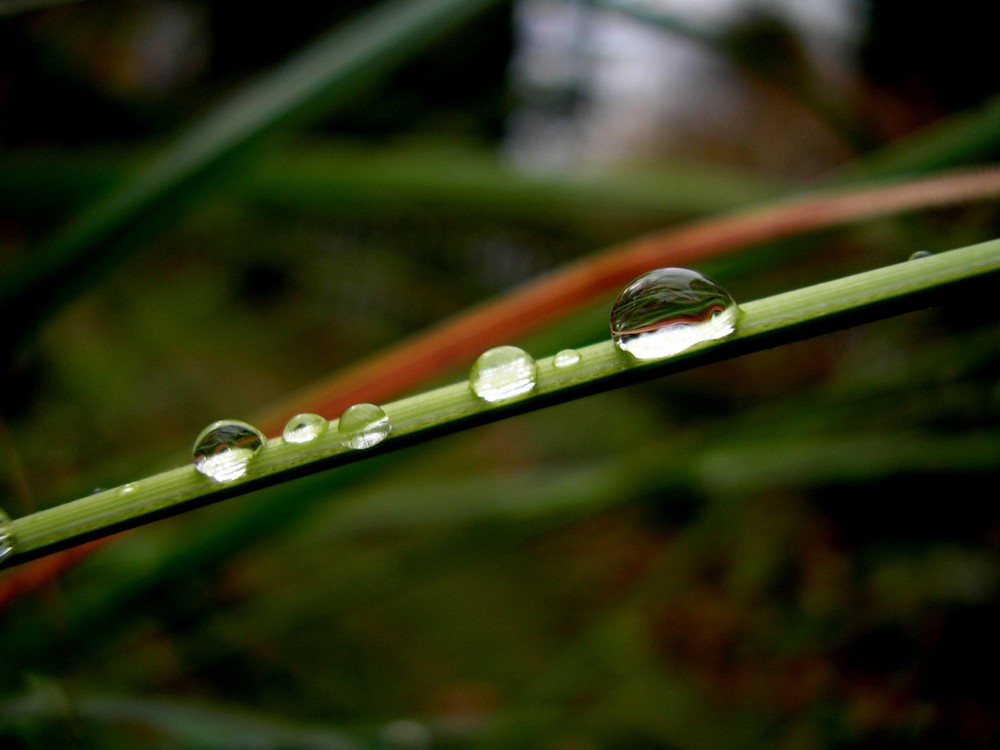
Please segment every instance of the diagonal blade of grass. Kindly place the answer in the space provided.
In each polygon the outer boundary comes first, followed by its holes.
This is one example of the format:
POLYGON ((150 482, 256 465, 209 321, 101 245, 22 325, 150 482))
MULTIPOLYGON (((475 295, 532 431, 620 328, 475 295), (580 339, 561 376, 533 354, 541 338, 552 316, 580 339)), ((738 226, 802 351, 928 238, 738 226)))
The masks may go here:
POLYGON ((348 25, 333 30, 196 122, 135 178, 86 211, 61 230, 20 269, 0 279, 0 310, 22 324, 7 328, 8 346, 20 345, 47 316, 108 269, 142 237, 195 201, 203 191, 224 177, 246 150, 280 129, 303 122, 349 99, 353 94, 496 0, 394 0, 379 5, 348 25))
POLYGON ((275 435, 290 415, 304 411, 335 415, 354 402, 383 400, 396 395, 442 371, 469 361, 485 348, 514 339, 576 309, 600 295, 613 293, 644 271, 661 266, 693 264, 771 240, 891 214, 1000 196, 1000 167, 947 174, 917 181, 796 198, 769 206, 696 222, 614 247, 527 284, 508 295, 486 303, 342 371, 281 403, 260 419, 264 431, 275 435))
POLYGON ((1000 273, 1000 239, 910 262, 898 264, 744 304, 737 332, 723 341, 705 342, 677 356, 650 362, 634 362, 607 341, 581 349, 581 362, 572 368, 555 368, 551 358, 539 360, 537 386, 529 398, 487 405, 475 398, 466 383, 459 383, 391 403, 384 406, 393 430, 388 439, 365 451, 351 450, 338 436, 337 425, 310 443, 296 446, 274 438, 250 466, 245 478, 219 485, 196 473, 190 465, 131 483, 128 493, 116 488, 17 519, 10 526, 17 541, 11 562, 22 562, 81 542, 196 507, 337 466, 355 462, 431 438, 649 378, 673 373, 855 324, 874 320, 927 305, 953 287, 1000 273))
MULTIPOLYGON (((618 246, 468 312, 335 375, 277 405, 256 420, 270 434, 277 434, 290 414, 305 412, 336 414, 352 403, 388 399, 456 364, 467 362, 488 346, 510 340, 576 308, 596 296, 618 289, 624 282, 648 268, 669 264, 688 264, 768 240, 896 212, 989 198, 1000 193, 1000 169, 989 169, 955 173, 919 181, 790 200, 776 205, 699 222, 618 246)), ((0 581, 0 602, 37 588, 86 556, 79 550, 68 550, 65 557, 50 558, 0 581)))

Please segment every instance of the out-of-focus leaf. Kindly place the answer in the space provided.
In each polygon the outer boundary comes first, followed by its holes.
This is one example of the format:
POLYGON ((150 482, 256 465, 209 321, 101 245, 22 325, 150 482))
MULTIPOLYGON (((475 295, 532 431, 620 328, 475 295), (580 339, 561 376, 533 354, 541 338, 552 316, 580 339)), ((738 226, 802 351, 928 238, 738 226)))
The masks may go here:
POLYGON ((342 103, 394 67, 496 0, 394 0, 379 5, 343 28, 339 26, 220 105, 196 123, 117 190, 84 211, 32 254, 22 267, 0 278, 0 310, 7 320, 19 322, 5 327, 6 347, 20 346, 36 329, 42 320, 106 271, 147 236, 186 209, 211 188, 229 180, 250 148, 282 129, 286 131, 342 103))

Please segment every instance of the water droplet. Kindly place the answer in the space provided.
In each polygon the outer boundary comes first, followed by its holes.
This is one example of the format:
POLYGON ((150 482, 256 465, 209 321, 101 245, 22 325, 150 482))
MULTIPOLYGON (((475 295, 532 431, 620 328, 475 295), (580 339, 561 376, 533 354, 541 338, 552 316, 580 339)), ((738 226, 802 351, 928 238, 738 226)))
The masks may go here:
POLYGON ((678 268, 661 268, 642 275, 629 284, 618 297, 612 309, 610 322, 612 338, 618 347, 640 360, 661 358, 681 352, 701 342, 723 338, 734 331, 739 309, 730 294, 714 281, 696 271, 678 268))
POLYGON ((15 540, 11 526, 11 518, 2 510, 0 510, 0 560, 2 560, 13 552, 15 545, 15 540))
POLYGON ((579 352, 573 349, 565 349, 558 352, 553 359, 553 363, 555 367, 560 368, 570 367, 576 364, 581 360, 581 356, 579 352))
POLYGON ((222 420, 211 424, 203 430, 195 442, 193 450, 194 465, 197 471, 217 482, 226 482, 238 479, 245 474, 251 460, 264 446, 266 439, 261 432, 249 424, 236 420, 222 420))
POLYGON ((283 432, 283 439, 290 443, 305 443, 313 440, 327 429, 328 423, 326 419, 317 414, 305 413, 292 417, 285 426, 283 432))
POLYGON ((499 346, 484 352, 476 361, 470 371, 470 386, 474 394, 481 399, 488 402, 499 402, 520 396, 533 390, 536 384, 537 368, 535 360, 526 352, 514 346, 499 346))
POLYGON ((934 256, 934 252, 924 249, 916 251, 909 256, 908 260, 916 260, 922 258, 934 256))
POLYGON ((119 494, 129 494, 133 492, 135 488, 131 483, 123 484, 119 489, 119 494))
POLYGON ((338 425, 338 431, 344 435, 346 444, 353 449, 364 449, 369 448, 379 443, 387 437, 391 429, 389 419, 385 413, 379 406, 368 403, 360 403, 348 407, 341 416, 338 425))

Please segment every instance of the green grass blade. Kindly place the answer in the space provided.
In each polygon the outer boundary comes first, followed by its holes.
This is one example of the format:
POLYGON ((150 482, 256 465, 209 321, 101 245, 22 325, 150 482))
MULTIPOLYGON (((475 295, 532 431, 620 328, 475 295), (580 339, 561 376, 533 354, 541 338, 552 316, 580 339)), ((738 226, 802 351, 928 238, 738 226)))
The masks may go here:
POLYGON ((467 383, 458 383, 384 405, 393 430, 388 439, 366 451, 351 450, 339 439, 336 425, 311 443, 293 445, 276 438, 256 457, 244 479, 217 485, 187 466, 134 482, 127 493, 115 488, 15 520, 11 526, 18 543, 10 560, 24 561, 91 538, 326 469, 354 462, 434 437, 642 380, 691 368, 924 306, 959 284, 1000 272, 1000 239, 929 257, 882 268, 743 304, 737 332, 725 340, 704 343, 674 357, 637 364, 606 341, 583 348, 581 362, 572 368, 556 368, 549 357, 538 361, 538 386, 531 396, 511 402, 484 405, 471 392, 467 383))
MULTIPOLYGON (((641 223, 647 225, 733 209, 779 196, 784 190, 777 184, 732 171, 679 164, 666 165, 653 170, 624 169, 543 174, 527 173, 512 168, 490 150, 450 145, 410 144, 375 148, 334 142, 290 146, 250 167, 231 192, 238 200, 280 208, 288 212, 315 212, 325 216, 366 216, 417 207, 469 216, 531 221, 573 229, 582 221, 595 226, 641 223)), ((21 152, 6 155, 0 166, 0 201, 9 213, 39 222, 51 219, 55 211, 71 209, 84 196, 98 192, 121 179, 136 162, 130 153, 110 154, 21 152)))
POLYGON ((978 108, 960 111, 870 153, 835 174, 837 180, 850 181, 848 178, 894 176, 927 172, 943 167, 951 168, 994 159, 1000 154, 1000 96, 988 101, 978 108))

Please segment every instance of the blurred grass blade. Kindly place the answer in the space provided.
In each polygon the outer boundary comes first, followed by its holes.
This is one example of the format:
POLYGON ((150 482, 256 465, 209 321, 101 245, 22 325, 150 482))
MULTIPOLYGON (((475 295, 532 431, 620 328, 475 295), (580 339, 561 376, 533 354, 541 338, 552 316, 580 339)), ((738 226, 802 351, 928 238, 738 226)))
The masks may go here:
POLYGON ((995 160, 1000 153, 1000 96, 989 100, 980 107, 961 111, 868 154, 831 175, 838 183, 862 177, 875 177, 922 173, 943 168, 953 168, 986 160, 995 160))
MULTIPOLYGON (((673 163, 652 169, 579 170, 556 173, 535 173, 516 170, 491 150, 452 144, 408 144, 373 147, 333 141, 294 145, 259 160, 232 189, 232 196, 255 205, 276 206, 286 212, 312 212, 324 216, 365 217, 417 206, 466 216, 474 215, 515 221, 530 220, 570 231, 581 225, 658 226, 678 218, 718 212, 777 197, 785 190, 778 183, 725 169, 673 163)), ((44 152, 24 151, 8 154, 0 164, 0 202, 8 213, 40 223, 121 179, 137 161, 132 153, 44 152)))
POLYGON ((158 746, 203 747, 238 749, 260 747, 302 748, 306 750, 363 750, 371 745, 359 742, 344 732, 320 725, 304 726, 262 717, 260 714, 186 702, 123 696, 88 695, 74 696, 71 701, 55 685, 43 684, 21 697, 9 698, 0 703, 0 717, 8 729, 33 727, 64 718, 70 712, 74 720, 86 726, 90 734, 111 738, 135 737, 137 728, 144 742, 158 746))
POLYGON ((0 278, 0 312, 20 325, 6 327, 7 346, 21 346, 46 317, 110 268, 151 231, 177 215, 215 183, 221 182, 247 149, 281 128, 298 125, 343 102, 392 68, 497 0, 397 0, 383 3, 347 25, 335 29, 210 112, 179 137, 132 180, 83 213, 39 249, 23 267, 0 278))

